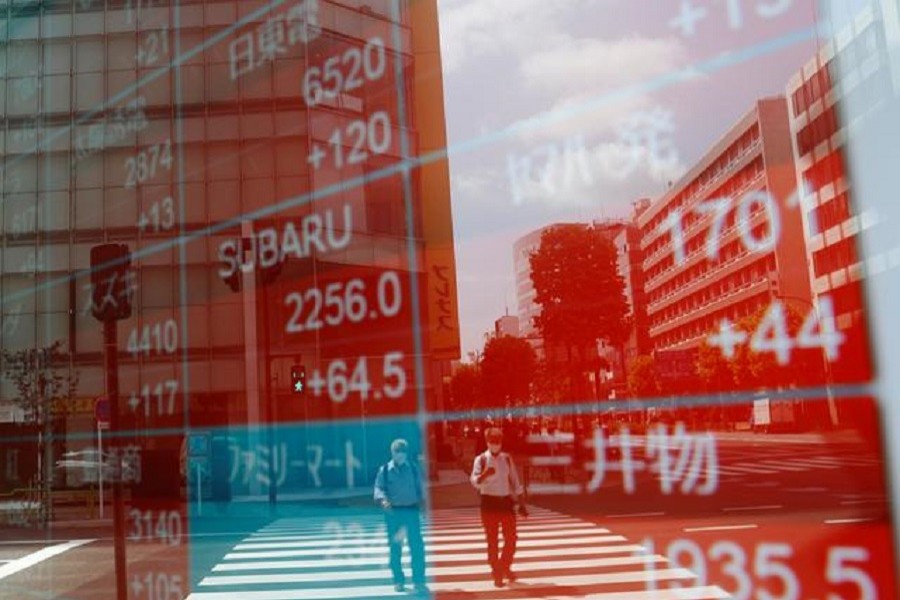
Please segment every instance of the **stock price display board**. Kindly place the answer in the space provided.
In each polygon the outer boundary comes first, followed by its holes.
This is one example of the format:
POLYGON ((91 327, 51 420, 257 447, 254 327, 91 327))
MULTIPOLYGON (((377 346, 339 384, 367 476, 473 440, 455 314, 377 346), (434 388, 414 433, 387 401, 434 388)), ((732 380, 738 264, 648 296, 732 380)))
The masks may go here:
POLYGON ((886 133, 897 120, 900 20, 892 3, 800 0, 687 0, 683 2, 416 0, 0 0, 0 152, 0 353, 0 597, 141 600, 330 600, 371 597, 815 600, 889 599, 898 596, 890 488, 890 368, 879 308, 900 258, 890 234, 893 208, 872 182, 894 181, 886 133))
POLYGON ((418 161, 419 155, 445 147, 442 104, 426 97, 441 88, 435 31, 412 34, 413 12, 434 20, 434 6, 390 2, 346 3, 311 0, 260 2, 87 1, 72 2, 3 2, 3 65, 11 96, 4 108, 4 248, 4 402, 11 402, 4 511, 8 526, 63 531, 80 521, 110 569, 59 567, 51 581, 26 573, 2 582, 4 597, 22 597, 30 587, 53 597, 161 599, 188 598, 223 545, 283 514, 305 514, 305 505, 370 494, 376 468, 390 458, 390 441, 404 436, 419 455, 425 452, 416 420, 435 384, 433 365, 460 352, 446 158, 418 161), (89 259, 92 248, 111 242, 124 245, 130 263, 102 279, 89 259), (114 339, 104 346, 100 315, 116 315, 114 339), (291 388, 291 373, 303 370, 303 389, 291 388), (431 84, 414 83, 414 69, 431 78, 431 84))

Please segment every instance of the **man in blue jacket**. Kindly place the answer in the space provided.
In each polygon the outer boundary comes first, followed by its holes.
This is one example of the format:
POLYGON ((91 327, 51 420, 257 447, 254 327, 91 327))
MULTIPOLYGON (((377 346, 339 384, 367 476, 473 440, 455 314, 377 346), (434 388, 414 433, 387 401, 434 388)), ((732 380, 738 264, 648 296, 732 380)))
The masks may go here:
POLYGON ((390 554, 390 566, 396 591, 401 592, 405 590, 405 577, 401 563, 403 540, 407 540, 411 557, 412 579, 417 593, 427 593, 425 570, 424 544, 421 531, 420 511, 424 501, 423 484, 417 467, 408 458, 408 445, 405 439, 395 439, 391 445, 392 459, 380 467, 375 479, 374 494, 375 501, 384 511, 390 554))

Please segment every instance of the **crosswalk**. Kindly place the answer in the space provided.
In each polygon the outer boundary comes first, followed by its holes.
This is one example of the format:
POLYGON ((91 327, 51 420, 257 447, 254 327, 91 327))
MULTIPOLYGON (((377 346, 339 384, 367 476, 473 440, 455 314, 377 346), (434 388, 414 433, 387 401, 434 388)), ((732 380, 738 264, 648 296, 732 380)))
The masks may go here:
MULTIPOLYGON (((582 598, 598 600, 700 600, 730 597, 719 587, 698 584, 696 575, 687 569, 670 567, 665 559, 594 523, 535 506, 530 517, 519 522, 519 540, 515 566, 519 581, 502 589, 495 588, 485 561, 485 544, 476 508, 436 510, 423 528, 431 598, 449 599, 477 598, 515 600, 522 598, 582 598)), ((188 600, 325 600, 406 597, 412 593, 396 592, 391 583, 383 521, 378 513, 278 519, 240 541, 198 582, 188 600)), ((404 567, 409 574, 409 554, 404 550, 404 567)))
POLYGON ((880 468, 884 463, 878 456, 870 455, 848 455, 844 456, 820 455, 806 456, 788 455, 786 456, 758 459, 751 461, 743 461, 717 465, 718 471, 720 475, 739 477, 758 475, 768 475, 817 471, 834 471, 873 468, 880 468))

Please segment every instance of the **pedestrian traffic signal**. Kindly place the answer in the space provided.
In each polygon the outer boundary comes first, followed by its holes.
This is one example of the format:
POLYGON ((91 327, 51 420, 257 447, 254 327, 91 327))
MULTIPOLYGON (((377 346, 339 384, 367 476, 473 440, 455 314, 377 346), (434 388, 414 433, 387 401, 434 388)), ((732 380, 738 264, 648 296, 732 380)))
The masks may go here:
POLYGON ((131 257, 129 247, 124 244, 102 244, 91 248, 90 254, 91 274, 91 310, 94 317, 103 322, 130 318, 133 292, 136 284, 134 273, 131 269, 131 257))
POLYGON ((243 272, 252 270, 256 275, 257 286, 268 286, 276 281, 282 270, 284 263, 284 257, 279 254, 274 260, 263 260, 259 258, 258 242, 254 239, 245 237, 227 243, 220 248, 220 268, 219 273, 226 285, 234 292, 241 292, 243 272))
POLYGON ((291 367, 291 371, 292 393, 298 395, 304 395, 306 388, 306 374, 305 367, 301 365, 295 365, 291 367))

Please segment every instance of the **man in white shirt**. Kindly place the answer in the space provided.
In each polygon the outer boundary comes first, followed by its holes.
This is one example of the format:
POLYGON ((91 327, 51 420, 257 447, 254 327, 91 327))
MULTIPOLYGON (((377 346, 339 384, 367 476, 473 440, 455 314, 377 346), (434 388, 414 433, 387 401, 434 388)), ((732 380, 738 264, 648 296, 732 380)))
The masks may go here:
POLYGON ((512 458, 508 453, 501 452, 502 434, 498 428, 489 428, 485 433, 488 449, 483 453, 475 457, 471 478, 471 483, 481 494, 481 517, 486 537, 488 560, 496 587, 503 587, 505 579, 511 583, 515 581, 516 577, 511 568, 516 548, 517 539, 515 506, 519 503, 519 513, 525 516, 527 512, 524 505, 520 502, 523 492, 512 458), (504 541, 502 554, 498 555, 498 533, 502 529, 504 541))

